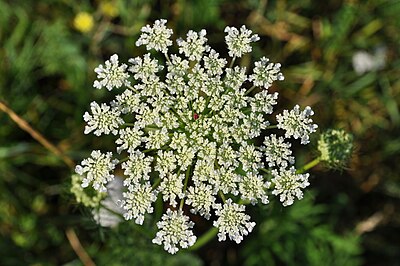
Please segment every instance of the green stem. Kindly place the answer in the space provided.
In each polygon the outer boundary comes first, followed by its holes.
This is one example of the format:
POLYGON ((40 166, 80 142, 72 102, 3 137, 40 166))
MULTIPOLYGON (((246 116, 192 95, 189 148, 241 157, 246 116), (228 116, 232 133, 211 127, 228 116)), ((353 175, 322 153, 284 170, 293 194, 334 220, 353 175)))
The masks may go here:
POLYGON ((200 237, 198 238, 196 242, 193 246, 189 247, 189 250, 197 250, 203 246, 215 237, 218 232, 218 228, 214 227, 213 227, 210 229, 200 237))
POLYGON ((183 120, 179 115, 175 109, 173 108, 169 109, 173 112, 180 122, 181 123, 180 126, 184 126, 186 124, 183 120))
POLYGON ((234 63, 236 59, 236 55, 235 58, 234 56, 229 66, 229 68, 232 68, 234 63))
POLYGON ((318 157, 316 158, 310 162, 305 165, 301 168, 296 171, 297 174, 301 174, 317 165, 320 163, 321 159, 322 158, 318 157))
POLYGON ((260 168, 258 169, 268 174, 272 173, 271 172, 271 171, 264 168, 260 168))
POLYGON ((161 178, 158 178, 154 183, 152 186, 152 190, 153 190, 160 184, 161 180, 161 178))
POLYGON ((124 219, 123 215, 121 213, 117 212, 116 211, 105 206, 104 204, 100 203, 100 208, 102 208, 106 210, 116 216, 122 219, 124 219))
MULTIPOLYGON (((186 176, 185 178, 183 191, 186 191, 187 186, 190 174, 191 168, 189 165, 188 168, 186 172, 186 176)), ((180 204, 179 209, 182 210, 184 202, 184 198, 182 198, 180 202, 180 204)))
POLYGON ((169 63, 172 64, 168 55, 168 53, 163 53, 169 63))
POLYGON ((118 164, 121 164, 126 161, 129 160, 129 156, 127 157, 126 157, 118 161, 118 164))
POLYGON ((147 149, 142 152, 145 153, 157 150, 158 149, 147 149))
POLYGON ((253 85, 250 89, 246 91, 245 95, 247 95, 257 87, 253 85))
POLYGON ((271 126, 267 126, 266 129, 273 129, 277 128, 277 125, 269 125, 271 126))
POLYGON ((130 85, 127 85, 128 88, 135 92, 136 92, 136 89, 130 85))
POLYGON ((222 191, 219 191, 218 193, 224 203, 226 202, 226 200, 224 194, 223 195, 222 191))

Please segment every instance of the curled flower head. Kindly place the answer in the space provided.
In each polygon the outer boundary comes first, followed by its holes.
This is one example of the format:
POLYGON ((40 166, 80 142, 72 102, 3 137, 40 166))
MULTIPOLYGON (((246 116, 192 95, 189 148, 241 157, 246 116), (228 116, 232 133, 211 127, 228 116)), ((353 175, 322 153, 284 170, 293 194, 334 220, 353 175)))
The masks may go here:
POLYGON ((178 245, 182 248, 187 248, 193 245, 196 241, 196 237, 190 229, 194 226, 194 223, 190 221, 188 216, 184 215, 182 211, 172 211, 169 209, 167 209, 167 213, 162 216, 162 220, 156 224, 159 230, 156 235, 152 242, 159 245, 163 245, 165 250, 172 254, 174 254, 179 250, 178 245))
POLYGON ((128 66, 125 64, 119 65, 118 55, 115 54, 110 57, 110 60, 105 61, 105 68, 101 64, 94 70, 97 74, 98 80, 95 80, 93 86, 98 89, 105 87, 109 90, 111 90, 114 88, 119 88, 123 86, 129 86, 131 81, 128 81, 129 75, 126 70, 128 66))
POLYGON ((82 187, 83 176, 82 176, 78 174, 73 174, 71 177, 71 186, 70 190, 72 194, 74 194, 75 198, 77 202, 82 204, 85 206, 94 208, 98 206, 99 206, 101 200, 106 197, 107 194, 103 192, 93 191, 96 193, 90 193, 82 187))
POLYGON ((343 130, 330 129, 320 135, 318 142, 318 148, 320 155, 321 161, 325 162, 329 167, 336 168, 343 168, 347 163, 352 153, 353 149, 353 138, 350 134, 343 130))
POLYGON ((98 150, 94 150, 89 158, 83 160, 80 165, 76 165, 75 172, 81 176, 84 176, 82 180, 82 187, 87 187, 91 182, 94 189, 100 192, 106 192, 107 190, 105 186, 108 182, 114 179, 114 175, 110 173, 115 167, 119 160, 112 159, 112 152, 102 153, 98 150))
POLYGON ((96 223, 104 227, 116 227, 122 220, 119 214, 123 214, 123 211, 117 203, 122 196, 123 184, 122 185, 123 180, 119 176, 115 176, 115 178, 111 181, 106 184, 107 193, 102 193, 108 196, 101 200, 100 205, 93 209, 92 212, 93 217, 96 223))
POLYGON ((156 51, 160 51, 167 54, 167 48, 173 44, 170 38, 173 32, 172 30, 167 28, 165 25, 168 21, 164 19, 156 20, 153 26, 147 25, 141 29, 142 33, 136 43, 136 46, 146 45, 147 50, 155 49, 156 51))
POLYGON ((301 144, 309 144, 309 135, 314 132, 315 132, 318 127, 316 124, 312 124, 313 120, 309 117, 313 115, 314 113, 308 105, 302 112, 298 104, 290 111, 284 110, 283 114, 276 115, 276 117, 278 124, 278 128, 286 130, 285 137, 288 138, 292 136, 296 139, 301 138, 301 144))

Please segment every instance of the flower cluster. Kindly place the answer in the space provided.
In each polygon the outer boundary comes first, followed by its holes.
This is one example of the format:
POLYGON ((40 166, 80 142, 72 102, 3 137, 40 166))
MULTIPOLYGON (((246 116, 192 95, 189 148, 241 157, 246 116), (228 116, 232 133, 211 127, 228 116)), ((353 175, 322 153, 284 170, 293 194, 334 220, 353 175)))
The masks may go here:
POLYGON ((165 20, 158 20, 152 25, 145 26, 136 45, 143 46, 148 50, 161 51, 165 58, 165 64, 148 53, 141 57, 129 59, 130 65, 120 64, 117 55, 113 55, 104 65, 96 68, 97 78, 93 87, 117 91, 117 97, 109 104, 91 103, 91 111, 84 114, 86 124, 85 135, 92 132, 96 135, 115 134, 116 154, 94 151, 91 156, 76 167, 76 173, 82 176, 82 187, 92 185, 95 190, 105 191, 105 184, 113 179, 112 172, 116 166, 121 168, 125 176, 124 183, 125 191, 119 205, 124 211, 124 218, 142 225, 148 214, 153 213, 153 203, 161 197, 168 207, 161 221, 157 223, 158 231, 152 242, 163 246, 169 253, 176 253, 178 249, 191 247, 197 240, 192 231, 194 223, 190 221, 189 212, 214 220, 213 224, 218 230, 219 241, 224 241, 226 237, 238 243, 254 228, 255 224, 245 212, 245 204, 269 204, 269 196, 277 195, 284 206, 291 205, 295 198, 301 199, 304 188, 308 186, 308 174, 297 174, 294 165, 295 161, 289 138, 300 139, 302 144, 309 143, 309 136, 317 127, 310 117, 314 114, 309 106, 302 110, 297 105, 291 110, 285 110, 274 119, 270 117, 277 103, 278 93, 269 91, 274 82, 284 80, 279 63, 272 63, 264 56, 251 68, 235 65, 235 60, 252 51, 251 43, 259 40, 258 36, 244 26, 240 28, 226 27, 226 42, 230 59, 226 59, 208 45, 205 30, 188 32, 186 38, 177 40, 178 54, 170 54, 172 30, 167 28, 165 20), (114 160, 113 156, 120 157, 120 165, 114 160), (263 143, 260 147, 254 143, 263 143))

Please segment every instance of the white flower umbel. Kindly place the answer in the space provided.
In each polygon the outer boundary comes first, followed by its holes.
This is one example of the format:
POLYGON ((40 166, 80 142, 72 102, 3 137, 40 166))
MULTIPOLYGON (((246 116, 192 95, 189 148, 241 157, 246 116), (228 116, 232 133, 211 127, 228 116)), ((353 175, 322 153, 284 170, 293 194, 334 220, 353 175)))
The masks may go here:
POLYGON ((197 33, 191 30, 187 33, 187 37, 186 40, 181 39, 181 38, 177 40, 177 43, 180 48, 179 49, 179 53, 183 54, 187 57, 192 61, 197 60, 195 61, 199 61, 201 58, 203 53, 206 51, 207 47, 206 43, 207 41, 206 34, 206 30, 202 29, 199 33, 197 33))
MULTIPOLYGON (((96 135, 115 134, 116 153, 121 162, 119 171, 123 170, 125 193, 121 200, 126 219, 142 224, 145 216, 152 212, 152 204, 157 197, 165 205, 178 210, 168 210, 158 225, 160 230, 153 241, 172 253, 192 245, 196 238, 190 230, 193 224, 183 212, 197 214, 210 219, 216 214, 214 224, 219 230, 219 239, 224 241, 228 237, 238 243, 253 229, 254 224, 244 212, 246 202, 267 204, 273 195, 279 196, 285 206, 292 204, 294 198, 300 198, 308 176, 296 174, 294 168, 287 170, 295 161, 288 138, 301 138, 301 144, 309 143, 309 136, 317 127, 309 117, 313 114, 309 106, 303 112, 298 105, 291 111, 286 110, 275 118, 273 114, 278 98, 278 92, 272 92, 268 89, 283 78, 279 63, 271 63, 265 56, 252 65, 247 62, 234 62, 253 50, 251 45, 260 38, 244 26, 240 28, 226 27, 226 42, 230 59, 222 58, 222 53, 207 45, 206 30, 189 31, 184 39, 176 40, 177 48, 169 49, 172 44, 172 30, 167 28, 167 20, 157 20, 154 24, 143 27, 136 45, 152 50, 128 60, 130 66, 120 65, 116 55, 95 71, 100 73, 96 82, 97 87, 120 88, 111 104, 91 103, 91 111, 84 114, 86 124, 85 133, 92 132, 96 135), (178 54, 170 54, 168 50, 174 50, 178 54), (155 55, 156 51, 162 52, 163 56, 155 55)), ((111 153, 103 154, 98 151, 76 167, 84 186, 92 185, 99 190, 104 190, 104 184, 113 178, 112 172, 116 166, 111 153)))
POLYGON ((270 94, 269 94, 267 90, 264 90, 254 95, 254 99, 253 97, 250 105, 251 105, 252 112, 262 112, 266 114, 271 114, 273 111, 273 106, 277 104, 278 94, 277 92, 270 94))
POLYGON ((290 111, 284 109, 283 114, 279 114, 275 117, 278 123, 277 127, 286 131, 285 136, 286 138, 290 138, 292 135, 296 139, 301 138, 301 144, 309 144, 309 135, 314 132, 315 132, 318 127, 316 124, 312 124, 313 120, 310 118, 314 113, 308 105, 302 112, 298 104, 290 111))
POLYGON ((158 77, 156 75, 157 72, 162 70, 163 66, 158 65, 158 61, 155 59, 150 58, 150 54, 145 54, 143 58, 139 57, 133 58, 134 59, 129 59, 129 63, 133 64, 132 65, 128 70, 134 74, 134 78, 141 81, 146 84, 153 82, 157 82, 158 81, 158 77))
POLYGON ((150 178, 149 174, 151 171, 151 164, 154 158, 145 156, 145 154, 138 150, 137 150, 130 154, 129 159, 125 162, 122 163, 122 169, 125 169, 124 174, 129 177, 124 181, 124 185, 127 186, 133 185, 133 186, 141 180, 147 180, 150 178))
POLYGON ((219 229, 218 238, 219 241, 226 241, 226 234, 229 238, 237 243, 239 243, 243 240, 243 236, 248 235, 253 229, 255 225, 255 222, 250 222, 250 216, 244 213, 246 206, 233 203, 231 199, 229 199, 222 205, 220 204, 216 204, 216 209, 215 213, 218 217, 217 221, 214 221, 213 225, 219 229))
POLYGON ((167 175, 165 174, 171 173, 175 170, 177 166, 176 161, 176 157, 173 152, 174 151, 160 151, 162 150, 158 151, 157 156, 155 170, 159 172, 161 177, 167 175))
POLYGON ((242 145, 239 149, 239 160, 242 164, 242 169, 246 172, 250 173, 255 171, 264 165, 261 163, 262 153, 257 150, 255 146, 250 144, 244 143, 242 143, 242 145))
POLYGON ((168 20, 162 19, 160 20, 156 20, 153 26, 147 25, 141 29, 142 33, 136 43, 136 46, 146 45, 146 49, 149 50, 154 49, 163 53, 167 53, 167 48, 173 44, 170 38, 173 33, 173 31, 165 26, 168 20))
POLYGON ((272 192, 273 195, 279 195, 283 206, 288 206, 293 204, 295 198, 299 199, 303 199, 303 194, 302 190, 311 184, 308 181, 309 173, 303 174, 296 174, 296 170, 292 167, 289 169, 285 169, 281 168, 280 170, 273 170, 271 174, 275 177, 270 182, 274 185, 274 189, 272 192))
POLYGON ((235 168, 220 167, 222 168, 218 169, 212 177, 213 177, 209 182, 214 185, 214 189, 218 191, 219 190, 226 194, 230 193, 234 195, 238 195, 239 193, 238 188, 237 190, 238 184, 241 180, 241 176, 235 172, 235 168))
POLYGON ((176 55, 172 54, 170 57, 171 60, 167 62, 168 70, 171 76, 169 77, 180 77, 184 76, 189 68, 189 63, 187 60, 183 59, 176 55))
POLYGON ((269 135, 271 136, 266 136, 263 143, 264 143, 265 147, 262 147, 264 151, 265 155, 266 161, 269 167, 280 166, 286 167, 289 163, 294 164, 295 159, 292 155, 291 157, 292 151, 290 148, 291 144, 284 141, 285 140, 282 136, 278 137, 274 134, 269 135))
POLYGON ((208 72, 211 75, 221 75, 223 72, 223 68, 226 64, 227 63, 226 59, 222 58, 219 58, 219 55, 215 50, 211 49, 208 56, 206 57, 204 57, 204 67, 208 72))
POLYGON ((83 117, 85 122, 87 122, 84 133, 88 134, 93 131, 96 136, 100 136, 102 134, 117 134, 119 126, 123 124, 124 120, 120 116, 120 112, 117 108, 113 108, 104 103, 102 103, 100 107, 97 102, 93 102, 89 105, 91 106, 92 116, 86 111, 83 117))
POLYGON ((129 75, 126 70, 128 66, 125 64, 119 65, 118 56, 119 55, 113 54, 110 59, 105 62, 105 68, 101 64, 94 70, 97 74, 98 80, 95 80, 93 86, 98 89, 105 87, 109 90, 111 90, 114 88, 119 88, 123 86, 129 86, 131 81, 128 81, 129 75))
POLYGON ((146 146, 144 146, 148 149, 159 149, 165 144, 169 141, 168 131, 165 127, 160 130, 155 130, 149 131, 148 136, 149 137, 145 137, 144 140, 146 142, 146 146))
POLYGON ((117 95, 116 97, 116 101, 112 102, 112 106, 115 106, 120 109, 120 110, 123 114, 130 113, 134 113, 139 111, 140 109, 140 95, 135 93, 128 89, 124 91, 121 95, 117 95))
POLYGON ((233 89, 234 90, 238 90, 247 79, 246 70, 246 68, 244 67, 235 66, 234 68, 226 68, 226 75, 224 79, 224 82, 226 86, 233 89))
POLYGON ((251 173, 244 176, 239 184, 239 192, 241 195, 242 199, 247 200, 249 200, 254 206, 260 199, 263 204, 268 204, 269 202, 268 197, 266 192, 269 187, 268 183, 264 181, 262 176, 251 173))
POLYGON ((177 203, 176 198, 182 199, 185 196, 183 192, 183 180, 185 176, 182 174, 169 174, 167 175, 162 177, 162 180, 158 188, 158 190, 162 193, 164 202, 169 200, 170 205, 174 207, 176 207, 177 203))
POLYGON ((211 215, 210 212, 211 208, 215 203, 215 198, 214 194, 212 190, 212 186, 204 184, 205 183, 199 183, 194 186, 195 187, 192 186, 188 188, 186 203, 192 206, 191 212, 193 213, 197 213, 197 212, 202 216, 203 216, 207 219, 209 219, 211 215))
POLYGON ((265 57, 262 57, 259 62, 255 62, 255 66, 253 70, 253 74, 249 76, 249 80, 252 81, 255 86, 262 86, 266 89, 267 89, 271 86, 273 82, 277 80, 281 81, 285 79, 283 75, 280 71, 281 64, 279 63, 273 64, 275 63, 269 63, 269 59, 265 57))
POLYGON ((128 188, 128 191, 123 193, 123 197, 124 199, 121 203, 121 207, 126 211, 123 215, 126 220, 135 219, 135 223, 142 225, 144 220, 144 215, 147 213, 152 213, 153 211, 152 203, 156 201, 157 197, 157 194, 154 190, 153 192, 151 187, 150 182, 147 182, 143 184, 137 184, 128 188))
POLYGON ((75 172, 83 177, 82 183, 82 187, 88 187, 91 182, 94 189, 100 192, 106 192, 107 190, 105 186, 108 182, 114 179, 114 175, 110 173, 115 167, 119 160, 112 159, 112 152, 102 153, 98 150, 94 150, 89 158, 83 160, 80 165, 76 165, 75 172))
POLYGON ((156 224, 159 230, 156 235, 152 242, 159 245, 163 245, 165 250, 171 254, 175 254, 179 250, 178 245, 182 248, 187 248, 193 245, 196 241, 196 237, 190 229, 194 227, 194 223, 190 221, 188 216, 184 215, 181 210, 177 211, 172 211, 169 209, 167 209, 167 213, 162 216, 162 220, 156 224))
POLYGON ((244 54, 251 52, 252 50, 251 44, 249 43, 258 41, 260 39, 258 35, 254 33, 252 36, 252 31, 248 29, 243 25, 240 29, 240 31, 236 28, 227 26, 224 31, 225 32, 227 33, 225 40, 228 47, 229 52, 229 56, 234 57, 240 57, 244 54))
POLYGON ((134 126, 135 127, 131 127, 119 130, 119 138, 114 142, 122 146, 117 147, 117 152, 119 153, 123 150, 128 150, 129 153, 133 153, 137 147, 141 144, 142 140, 142 135, 144 134, 139 128, 134 126))

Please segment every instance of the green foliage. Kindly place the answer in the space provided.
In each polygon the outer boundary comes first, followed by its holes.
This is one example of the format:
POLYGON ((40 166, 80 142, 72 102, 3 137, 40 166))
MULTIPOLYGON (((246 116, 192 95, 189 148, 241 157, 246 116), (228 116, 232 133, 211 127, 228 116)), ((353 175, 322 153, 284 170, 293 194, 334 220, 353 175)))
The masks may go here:
POLYGON ((262 212, 260 216, 263 220, 258 224, 258 228, 254 234, 245 245, 244 250, 240 253, 243 258, 245 258, 244 265, 321 265, 353 265, 360 265, 360 260, 358 256, 361 252, 361 248, 359 244, 359 238, 353 233, 347 233, 339 236, 334 230, 332 226, 324 222, 324 216, 328 211, 327 205, 313 205, 313 193, 308 193, 304 199, 295 203, 292 207, 284 209, 278 205, 270 206, 262 212))
POLYGON ((162 250, 162 248, 151 243, 151 238, 143 235, 142 229, 140 226, 128 222, 121 224, 115 232, 107 230, 103 246, 92 247, 102 252, 94 252, 95 261, 100 265, 133 265, 154 265, 177 266, 191 265, 196 266, 204 265, 199 258, 192 254, 183 252, 179 253, 175 256, 173 256, 162 250))

